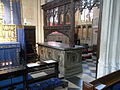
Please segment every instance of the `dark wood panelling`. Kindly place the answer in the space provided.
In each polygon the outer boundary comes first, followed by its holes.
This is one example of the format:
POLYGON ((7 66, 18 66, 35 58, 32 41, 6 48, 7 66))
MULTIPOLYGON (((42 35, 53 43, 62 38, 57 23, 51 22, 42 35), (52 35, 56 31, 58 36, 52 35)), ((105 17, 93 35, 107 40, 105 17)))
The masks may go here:
POLYGON ((35 51, 36 41, 35 26, 24 26, 25 36, 26 52, 26 58, 28 63, 30 59, 33 59, 33 55, 35 55, 35 51))

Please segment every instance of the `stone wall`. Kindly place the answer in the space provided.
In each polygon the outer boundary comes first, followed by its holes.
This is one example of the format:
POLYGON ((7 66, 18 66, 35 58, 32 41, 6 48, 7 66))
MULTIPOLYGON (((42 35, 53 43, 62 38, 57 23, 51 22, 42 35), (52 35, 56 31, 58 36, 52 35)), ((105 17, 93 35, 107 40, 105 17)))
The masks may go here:
POLYGON ((61 33, 52 33, 47 36, 47 41, 52 41, 64 43, 69 44, 69 38, 63 34, 61 33))
POLYGON ((22 8, 21 10, 22 16, 22 24, 25 25, 32 25, 36 26, 36 42, 43 42, 44 40, 43 25, 43 10, 41 9, 41 5, 44 4, 45 0, 21 0, 21 4, 22 8))

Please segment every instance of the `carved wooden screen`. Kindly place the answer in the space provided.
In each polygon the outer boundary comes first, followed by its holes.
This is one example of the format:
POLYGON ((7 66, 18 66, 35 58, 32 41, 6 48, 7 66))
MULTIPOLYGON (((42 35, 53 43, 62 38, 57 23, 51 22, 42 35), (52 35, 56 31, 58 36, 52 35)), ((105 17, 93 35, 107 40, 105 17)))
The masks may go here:
POLYGON ((45 42, 47 37, 50 33, 51 33, 55 31, 62 33, 67 36, 69 37, 70 45, 73 46, 74 46, 74 42, 75 26, 75 13, 78 9, 81 13, 83 10, 83 9, 88 8, 89 10, 93 9, 91 8, 95 6, 98 4, 99 0, 90 0, 90 3, 86 3, 89 1, 85 0, 52 0, 52 1, 47 3, 42 6, 42 7, 44 11, 44 30, 45 42))
POLYGON ((42 6, 42 7, 44 11, 44 32, 45 40, 49 34, 55 31, 57 31, 64 34, 65 35, 69 38, 70 42, 70 43, 73 47, 74 43, 74 26, 75 28, 74 21, 75 17, 74 16, 75 13, 72 12, 75 12, 74 4, 74 0, 55 0, 53 1, 48 3, 42 6))

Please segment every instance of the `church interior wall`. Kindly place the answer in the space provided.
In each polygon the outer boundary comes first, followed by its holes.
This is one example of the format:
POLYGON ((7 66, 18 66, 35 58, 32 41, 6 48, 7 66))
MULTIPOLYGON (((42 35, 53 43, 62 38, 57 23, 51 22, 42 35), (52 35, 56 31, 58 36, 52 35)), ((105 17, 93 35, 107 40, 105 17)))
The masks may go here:
POLYGON ((22 0, 21 2, 22 8, 21 13, 22 11, 22 24, 25 25, 31 25, 36 26, 36 42, 43 42, 44 40, 43 25, 43 12, 41 8, 41 5, 44 4, 44 0, 22 0))

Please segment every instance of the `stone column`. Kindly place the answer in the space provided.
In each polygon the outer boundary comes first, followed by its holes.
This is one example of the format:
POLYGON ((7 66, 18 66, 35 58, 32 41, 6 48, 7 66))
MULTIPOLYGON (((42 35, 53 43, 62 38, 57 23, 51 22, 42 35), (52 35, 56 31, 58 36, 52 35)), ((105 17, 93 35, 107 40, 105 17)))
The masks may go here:
POLYGON ((39 8, 37 9, 38 15, 37 22, 37 26, 38 34, 37 32, 38 36, 39 37, 37 37, 39 41, 37 42, 41 42, 39 43, 44 42, 44 32, 43 27, 44 23, 43 16, 43 11, 41 5, 43 5, 45 2, 45 0, 37 0, 38 4, 37 7, 39 8))
POLYGON ((100 77, 117 70, 120 69, 120 0, 103 0, 103 7, 102 22, 101 37, 100 52, 100 56, 98 66, 98 76, 96 77, 100 77))

